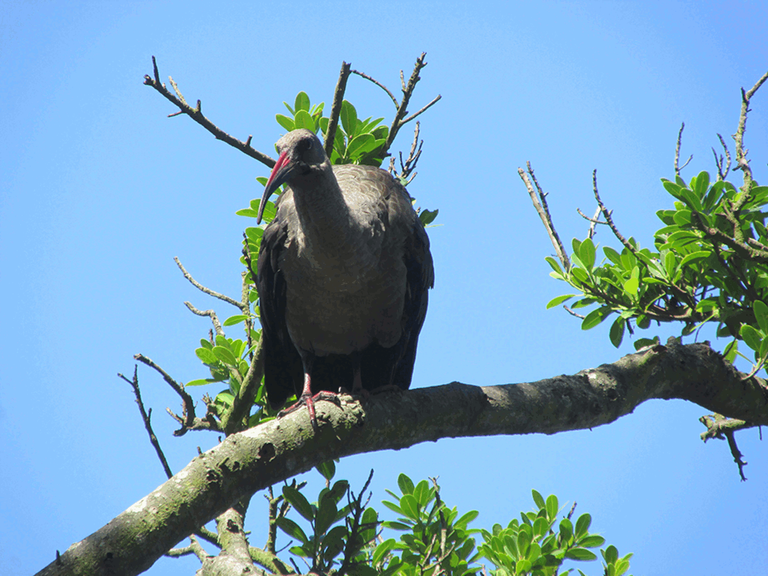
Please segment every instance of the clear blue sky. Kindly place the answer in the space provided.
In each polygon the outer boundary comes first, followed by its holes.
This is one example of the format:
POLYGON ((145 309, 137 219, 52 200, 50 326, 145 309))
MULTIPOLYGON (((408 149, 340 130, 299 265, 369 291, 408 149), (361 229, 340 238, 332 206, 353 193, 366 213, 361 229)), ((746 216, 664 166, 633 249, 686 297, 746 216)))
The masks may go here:
MULTIPOLYGON (((133 373, 133 353, 146 353, 182 382, 207 375, 193 351, 210 326, 184 309, 184 299, 203 309, 215 304, 184 281, 171 258, 177 255, 198 280, 219 291, 239 295, 241 232, 248 222, 234 213, 261 193, 255 179, 268 169, 215 139, 186 117, 166 118, 175 109, 141 81, 156 55, 162 76, 172 75, 189 101, 202 99, 204 112, 220 127, 270 154, 282 130, 273 119, 300 89, 328 104, 342 59, 396 89, 399 69, 409 72, 418 53, 429 53, 412 111, 442 93, 443 100, 421 119, 424 153, 411 192, 423 207, 440 208, 439 227, 430 229, 437 279, 421 340, 413 386, 420 387, 455 381, 484 385, 536 380, 613 361, 633 349, 628 341, 617 351, 608 342, 606 325, 585 333, 563 310, 545 310, 545 304, 567 288, 549 277, 544 257, 553 251, 515 170, 531 160, 564 238, 583 237, 586 229, 575 208, 592 214, 591 171, 597 168, 602 195, 621 230, 648 245, 658 224, 654 212, 671 204, 658 179, 672 176, 674 144, 681 121, 687 122, 682 155, 694 154, 685 176, 713 168, 711 148, 721 132, 728 142, 737 124, 741 87, 750 87, 768 68, 768 10, 764 2, 430 2, 346 3, 54 2, 5 2, 0 9, 0 288, 4 305, 0 347, 0 555, 3 575, 31 574, 165 481, 142 425, 129 388, 115 373, 133 373)), ((634 552, 633 574, 760 574, 766 566, 768 456, 755 430, 739 436, 749 481, 741 484, 726 445, 700 442, 702 408, 677 401, 654 401, 608 427, 559 435, 451 440, 343 460, 338 469, 358 490, 369 470, 375 468, 373 503, 381 501, 401 470, 416 480, 439 475, 445 502, 481 512, 475 527, 504 523, 531 506, 530 489, 551 493, 593 515, 593 528, 624 552, 634 552)), ((175 472, 218 439, 198 433, 176 440, 164 409, 179 402, 156 375, 142 368, 140 380, 158 434, 175 472)), ((747 139, 757 180, 766 180, 768 90, 755 98, 747 139)), ((355 76, 347 93, 362 116, 392 116, 391 102, 355 76)), ((197 561, 160 559, 150 574, 192 574, 197 561)), ((262 497, 253 499, 253 544, 263 546, 262 497)), ((395 148, 407 148, 411 134, 404 133, 395 148)), ((603 231, 596 240, 616 245, 603 231)))

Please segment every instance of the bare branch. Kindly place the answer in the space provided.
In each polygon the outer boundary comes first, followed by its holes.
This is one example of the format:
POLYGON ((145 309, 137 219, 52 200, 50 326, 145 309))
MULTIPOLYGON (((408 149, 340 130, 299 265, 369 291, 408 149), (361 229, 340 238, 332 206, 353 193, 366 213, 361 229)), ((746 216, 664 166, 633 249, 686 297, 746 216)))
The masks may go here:
POLYGON ((346 86, 350 73, 350 64, 346 62, 342 62, 341 70, 334 93, 334 97, 327 130, 324 136, 324 146, 326 154, 330 159, 333 149, 333 145, 338 124, 339 117, 343 102, 346 86))
POLYGON ((141 397, 137 373, 137 365, 135 365, 133 378, 130 380, 120 373, 117 376, 126 381, 132 386, 138 407, 147 432, 149 436, 150 442, 155 450, 167 477, 170 478, 174 475, 160 446, 159 442, 151 426, 151 417, 152 409, 150 408, 149 412, 146 411, 141 397))
POLYGON ((681 144, 682 135, 684 128, 685 124, 683 122, 679 131, 677 140, 674 160, 674 164, 675 174, 680 177, 680 171, 687 166, 692 159, 692 155, 687 159, 683 166, 679 167, 679 156, 681 144))
POLYGON ((215 138, 224 142, 271 168, 275 165, 275 160, 267 155, 252 148, 250 144, 251 138, 249 137, 247 142, 243 142, 220 129, 201 113, 201 101, 197 100, 197 107, 193 108, 187 104, 175 82, 169 78, 174 89, 175 95, 168 91, 165 85, 160 82, 156 59, 152 56, 154 77, 144 75, 144 84, 152 87, 173 104, 179 108, 179 112, 169 116, 185 114, 191 118, 212 134, 215 138))
POLYGON ((718 155, 714 148, 712 150, 715 157, 715 162, 718 169, 718 180, 725 180, 730 170, 731 162, 731 157, 728 149, 722 135, 718 133, 717 135, 724 150, 725 156, 725 162, 722 155, 718 156, 718 155))
POLYGON ((183 385, 175 381, 168 373, 147 357, 141 354, 135 354, 134 358, 158 372, 177 394, 181 397, 183 404, 183 411, 184 417, 183 422, 183 426, 187 427, 191 426, 195 418, 195 413, 194 402, 192 398, 184 389, 183 385))
POLYGON ((618 240, 634 255, 638 254, 635 248, 631 243, 629 243, 626 239, 618 230, 612 219, 612 212, 606 209, 600 197, 597 185, 596 170, 593 170, 593 192, 599 207, 609 227, 618 240))
POLYGON ((388 89, 381 83, 370 76, 362 72, 355 70, 351 70, 351 73, 358 75, 368 80, 376 85, 382 89, 390 98, 393 102, 396 108, 398 105, 397 100, 390 90, 388 89))
POLYGON ((596 224, 607 225, 607 222, 600 221, 599 218, 601 211, 599 205, 596 210, 595 215, 591 218, 585 215, 581 210, 577 208, 577 212, 581 217, 590 222, 590 226, 588 230, 588 236, 591 240, 594 237, 595 233, 596 224))
POLYGON ((748 150, 743 147, 743 141, 749 109, 750 100, 766 80, 768 80, 768 72, 766 72, 748 92, 741 88, 742 98, 742 103, 740 117, 738 127, 736 132, 733 136, 735 143, 736 166, 733 170, 742 170, 744 179, 743 192, 749 192, 752 180, 752 173, 747 158, 748 150))
POLYGON ((526 162, 528 174, 522 168, 518 168, 518 173, 526 186, 530 197, 536 210, 546 229, 558 257, 565 271, 569 271, 571 267, 571 263, 552 221, 546 200, 547 194, 543 192, 536 179, 530 162, 526 162))
POLYGON ((174 260, 186 279, 194 286, 204 293, 232 305, 240 310, 245 314, 249 311, 248 306, 230 297, 212 290, 204 286, 195 280, 187 271, 180 261, 178 257, 174 257, 174 260))
POLYGON ((437 95, 433 100, 423 107, 418 111, 410 116, 401 121, 401 126, 406 124, 420 115, 440 100, 441 100, 441 95, 437 95))
POLYGON ((212 309, 202 311, 198 309, 188 301, 183 302, 187 308, 194 314, 200 316, 205 316, 210 317, 215 330, 217 335, 224 336, 225 334, 222 326, 215 311, 212 309))

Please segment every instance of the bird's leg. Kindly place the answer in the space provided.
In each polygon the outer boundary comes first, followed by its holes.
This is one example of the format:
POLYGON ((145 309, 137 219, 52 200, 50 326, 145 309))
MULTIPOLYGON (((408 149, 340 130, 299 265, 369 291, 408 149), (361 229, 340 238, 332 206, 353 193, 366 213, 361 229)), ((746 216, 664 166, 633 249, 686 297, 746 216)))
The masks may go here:
POLYGON ((313 428, 318 427, 314 403, 320 400, 326 400, 338 402, 338 397, 334 392, 320 391, 313 396, 311 388, 311 374, 313 362, 313 356, 306 354, 301 354, 302 362, 304 369, 304 384, 302 393, 297 402, 291 406, 279 412, 276 418, 280 418, 288 414, 305 405, 308 409, 313 428))

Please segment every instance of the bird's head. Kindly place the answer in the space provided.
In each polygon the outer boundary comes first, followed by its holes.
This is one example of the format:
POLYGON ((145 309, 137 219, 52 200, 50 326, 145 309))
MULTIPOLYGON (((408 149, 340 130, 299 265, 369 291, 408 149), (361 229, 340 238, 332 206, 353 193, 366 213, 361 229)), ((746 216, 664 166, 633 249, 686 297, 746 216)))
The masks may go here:
POLYGON ((278 159, 273 168, 262 197, 257 218, 257 224, 261 222, 264 209, 269 198, 281 185, 297 177, 307 176, 321 171, 330 166, 327 156, 320 141, 316 135, 307 129, 299 129, 290 132, 282 137, 276 144, 279 155, 278 159))

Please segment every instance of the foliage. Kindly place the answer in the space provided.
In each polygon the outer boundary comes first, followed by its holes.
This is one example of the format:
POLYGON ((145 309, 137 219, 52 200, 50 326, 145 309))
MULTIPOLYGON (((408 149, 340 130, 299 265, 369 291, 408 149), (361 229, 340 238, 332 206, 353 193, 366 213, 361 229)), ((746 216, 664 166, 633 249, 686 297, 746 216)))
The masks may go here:
MULTIPOLYGON (((634 238, 625 239, 611 226, 623 245, 621 252, 609 246, 602 247, 604 259, 598 264, 598 249, 591 237, 573 241, 572 266, 563 268, 554 258, 547 258, 552 276, 569 284, 582 294, 571 308, 595 307, 583 318, 582 329, 591 329, 615 314, 609 333, 611 342, 618 348, 626 330, 632 331, 632 323, 642 329, 648 328, 652 323, 682 323, 682 335, 688 335, 706 323, 716 323, 718 336, 731 339, 724 354, 730 362, 735 358, 739 340, 752 350, 755 372, 768 360, 768 252, 768 234, 765 223, 768 189, 745 177, 745 184, 740 188, 719 176, 714 183, 707 172, 701 172, 687 183, 678 175, 674 181, 662 179, 663 188, 673 197, 673 208, 658 211, 657 215, 664 225, 654 235, 654 249, 642 248, 634 238)), ((551 300, 547 307, 559 305, 573 298, 575 294, 567 294, 551 300)), ((643 338, 634 342, 637 348, 650 344, 656 339, 643 338)))
MULTIPOLYGON (((533 489, 534 511, 520 513, 521 521, 514 519, 505 528, 497 524, 490 531, 467 527, 480 515, 475 510, 460 515, 456 507, 450 508, 443 502, 437 482, 422 480, 416 484, 404 473, 398 477, 399 495, 387 490, 392 501, 383 501, 384 506, 399 516, 396 520, 379 521, 379 513, 362 503, 367 484, 356 499, 352 494, 345 479, 321 490, 315 502, 310 503, 295 482, 283 487, 283 495, 310 528, 308 532, 286 517, 278 518, 278 527, 298 544, 289 548, 292 554, 305 560, 311 572, 393 576, 472 576, 485 572, 484 560, 496 567, 490 571, 495 576, 555 576, 568 561, 587 562, 599 558, 592 550, 605 544, 604 537, 589 532, 592 519, 589 514, 581 514, 574 524, 571 520, 574 509, 558 520, 561 510, 556 496, 550 495, 545 499, 533 489), (383 538, 380 528, 401 534, 397 537, 383 538), (344 493, 348 493, 348 504, 339 510, 338 505, 344 493), (474 537, 481 534, 484 541, 478 548, 474 537)), ((600 549, 603 562, 603 574, 621 576, 628 571, 632 553, 620 558, 614 545, 600 549)), ((323 472, 329 485, 335 469, 323 472)))

